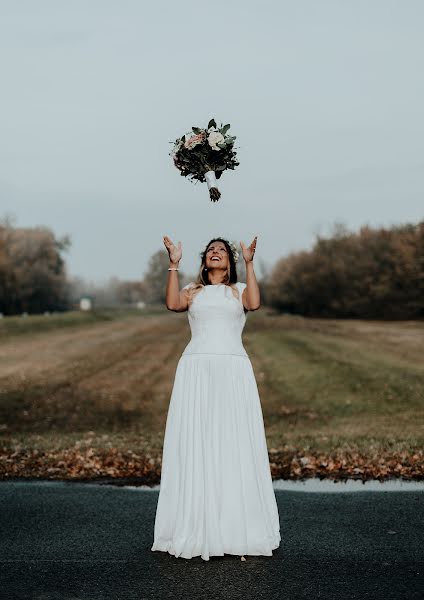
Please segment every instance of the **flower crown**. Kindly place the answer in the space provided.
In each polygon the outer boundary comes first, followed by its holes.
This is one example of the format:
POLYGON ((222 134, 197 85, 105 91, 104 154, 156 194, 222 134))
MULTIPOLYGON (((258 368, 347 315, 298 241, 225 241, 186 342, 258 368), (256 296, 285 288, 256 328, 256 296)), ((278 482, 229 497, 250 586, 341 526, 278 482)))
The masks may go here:
MULTIPOLYGON (((237 263, 239 257, 239 253, 237 249, 237 248, 233 242, 225 239, 224 237, 219 238, 225 240, 230 247, 234 258, 235 263, 237 263)), ((204 252, 200 252, 200 257, 203 257, 204 252)))

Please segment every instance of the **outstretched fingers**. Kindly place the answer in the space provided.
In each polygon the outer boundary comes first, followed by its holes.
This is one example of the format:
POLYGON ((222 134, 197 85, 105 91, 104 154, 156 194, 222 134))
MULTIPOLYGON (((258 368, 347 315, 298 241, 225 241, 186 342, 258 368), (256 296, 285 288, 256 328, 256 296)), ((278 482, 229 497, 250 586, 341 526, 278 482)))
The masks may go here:
POLYGON ((168 236, 164 236, 163 239, 165 246, 168 248, 172 247, 174 245, 172 241, 168 236))

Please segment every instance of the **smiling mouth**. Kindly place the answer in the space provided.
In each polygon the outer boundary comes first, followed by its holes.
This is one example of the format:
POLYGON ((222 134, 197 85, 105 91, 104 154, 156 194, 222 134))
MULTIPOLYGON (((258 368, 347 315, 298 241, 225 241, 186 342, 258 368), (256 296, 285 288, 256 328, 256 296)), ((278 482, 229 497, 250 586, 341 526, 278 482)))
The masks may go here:
POLYGON ((214 261, 220 261, 220 258, 218 257, 212 257, 211 260, 214 261))

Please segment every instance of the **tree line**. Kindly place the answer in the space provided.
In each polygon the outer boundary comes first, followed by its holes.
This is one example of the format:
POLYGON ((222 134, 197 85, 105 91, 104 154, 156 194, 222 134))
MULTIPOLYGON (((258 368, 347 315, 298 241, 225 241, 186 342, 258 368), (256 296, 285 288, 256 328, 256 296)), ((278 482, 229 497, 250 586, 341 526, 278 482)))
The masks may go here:
POLYGON ((351 232, 343 225, 336 224, 333 234, 327 238, 317 235, 312 250, 296 252, 278 260, 270 274, 266 286, 268 303, 277 310, 312 317, 407 319, 424 318, 424 221, 417 224, 407 224, 384 228, 361 227, 358 232, 351 232))
MULTIPOLYGON (((407 224, 384 228, 361 227, 358 232, 349 231, 344 225, 336 224, 333 232, 327 237, 318 235, 311 250, 295 252, 281 258, 269 270, 260 259, 256 271, 261 291, 262 305, 268 305, 278 311, 312 317, 409 319, 424 317, 424 221, 417 224, 407 224)), ((64 256, 71 244, 69 235, 58 239, 48 227, 16 228, 7 218, 0 222, 0 313, 7 315, 78 309, 80 297, 87 295, 93 299, 95 307, 130 306, 139 302, 164 305, 169 261, 166 250, 159 250, 151 256, 144 276, 137 280, 124 280, 114 277, 101 284, 68 275, 64 256)), ((197 277, 180 271, 180 286, 184 285, 197 277)), ((240 252, 238 267, 239 280, 245 281, 244 263, 240 252)))

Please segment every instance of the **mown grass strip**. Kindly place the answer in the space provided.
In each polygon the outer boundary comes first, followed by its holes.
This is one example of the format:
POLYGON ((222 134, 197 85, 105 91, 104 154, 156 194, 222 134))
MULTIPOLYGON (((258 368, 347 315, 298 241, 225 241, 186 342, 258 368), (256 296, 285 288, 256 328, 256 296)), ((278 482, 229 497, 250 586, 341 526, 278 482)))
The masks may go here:
POLYGON ((0 342, 13 336, 26 335, 33 335, 60 329, 82 327, 89 326, 101 322, 114 321, 136 316, 141 317, 147 317, 164 313, 166 309, 153 306, 143 310, 134 309, 130 308, 120 309, 81 311, 72 311, 60 313, 52 313, 44 315, 12 316, 4 317, 0 319, 0 342))

